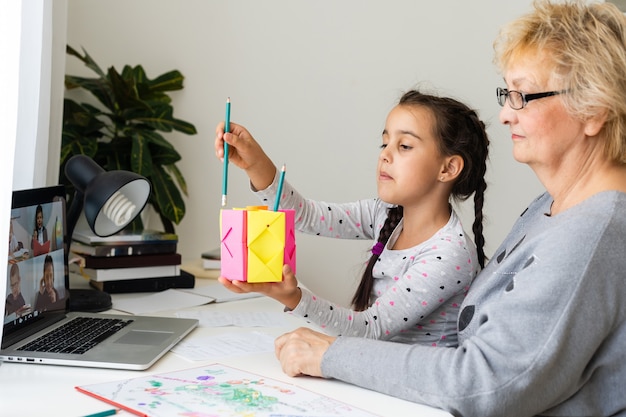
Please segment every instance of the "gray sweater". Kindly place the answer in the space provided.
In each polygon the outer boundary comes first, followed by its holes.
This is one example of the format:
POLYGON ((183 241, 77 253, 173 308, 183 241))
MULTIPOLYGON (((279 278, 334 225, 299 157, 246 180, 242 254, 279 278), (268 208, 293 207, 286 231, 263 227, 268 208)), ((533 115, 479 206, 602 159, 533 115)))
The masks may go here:
POLYGON ((626 194, 618 192, 602 192, 556 216, 547 216, 552 200, 547 193, 539 197, 521 216, 490 262, 474 281, 462 306, 459 321, 459 348, 445 348, 401 344, 340 336, 322 358, 322 372, 325 377, 338 379, 401 398, 445 409, 458 416, 609 416, 626 415, 626 204, 626 194))

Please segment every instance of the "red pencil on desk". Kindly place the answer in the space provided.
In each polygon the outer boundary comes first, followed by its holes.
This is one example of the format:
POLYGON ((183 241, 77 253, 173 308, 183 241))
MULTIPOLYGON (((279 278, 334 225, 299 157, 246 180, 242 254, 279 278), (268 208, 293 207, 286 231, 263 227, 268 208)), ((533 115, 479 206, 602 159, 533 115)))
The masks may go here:
MULTIPOLYGON (((149 417, 148 415, 142 412, 128 407, 122 404, 117 403, 99 395, 84 389, 76 385, 75 389, 82 393, 86 394, 95 398, 102 401, 133 414, 143 417, 149 417)), ((103 414, 96 414, 92 416, 100 416, 103 414)))

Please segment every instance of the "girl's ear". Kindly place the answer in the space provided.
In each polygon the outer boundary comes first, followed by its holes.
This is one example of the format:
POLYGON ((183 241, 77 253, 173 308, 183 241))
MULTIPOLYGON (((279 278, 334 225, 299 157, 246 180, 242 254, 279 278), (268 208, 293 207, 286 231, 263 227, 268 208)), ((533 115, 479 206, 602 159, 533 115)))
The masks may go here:
POLYGON ((463 158, 459 155, 453 155, 445 158, 439 177, 442 182, 450 181, 456 179, 461 173, 464 167, 464 162, 463 158))

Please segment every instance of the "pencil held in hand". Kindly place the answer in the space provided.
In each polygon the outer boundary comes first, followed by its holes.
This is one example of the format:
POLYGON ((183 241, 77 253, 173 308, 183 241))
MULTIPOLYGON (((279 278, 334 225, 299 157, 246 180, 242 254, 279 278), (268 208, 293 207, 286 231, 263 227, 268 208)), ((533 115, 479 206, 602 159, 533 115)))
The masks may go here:
POLYGON ((279 179, 278 188, 274 204, 273 211, 278 211, 283 188, 284 179, 286 171, 286 166, 284 163, 281 170, 281 173, 279 179))
MULTIPOLYGON (((226 207, 227 197, 228 175, 228 170, 229 158, 228 154, 229 152, 229 148, 228 144, 224 141, 224 152, 223 169, 222 192, 222 199, 221 203, 222 207, 226 207)), ((230 129, 230 97, 228 97, 226 103, 226 109, 225 122, 224 133, 228 133, 230 129)))

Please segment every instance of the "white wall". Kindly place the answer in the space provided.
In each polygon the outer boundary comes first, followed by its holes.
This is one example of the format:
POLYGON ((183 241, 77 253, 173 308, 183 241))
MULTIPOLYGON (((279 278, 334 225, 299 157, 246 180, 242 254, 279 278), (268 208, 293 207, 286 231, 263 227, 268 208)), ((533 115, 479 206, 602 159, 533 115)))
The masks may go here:
MULTIPOLYGON (((169 136, 183 156, 180 166, 188 182, 187 214, 177 230, 180 236, 179 248, 185 257, 197 258, 202 251, 218 246, 218 217, 221 193, 221 167, 213 152, 214 127, 224 116, 224 102, 228 96, 232 101, 232 120, 247 126, 278 164, 287 163, 289 181, 308 197, 332 201, 345 201, 375 196, 375 163, 385 117, 403 91, 417 86, 461 99, 477 109, 489 128, 492 145, 488 180, 486 237, 488 254, 493 252, 518 215, 541 188, 531 171, 513 160, 508 130, 499 124, 495 88, 503 84, 492 64, 492 42, 500 25, 529 10, 532 0, 430 1, 400 0, 384 1, 346 0, 342 1, 246 0, 134 0, 68 0, 67 42, 75 48, 84 47, 102 67, 142 64, 151 78, 171 69, 179 69, 186 77, 184 90, 172 94, 176 116, 196 124, 198 136, 175 134, 169 136)), ((369 244, 365 242, 339 241, 298 235, 298 277, 320 295, 343 303, 350 298, 369 244)), ((247 180, 236 168, 230 168, 229 206, 242 206, 257 203, 248 190, 247 180)), ((68 59, 66 73, 81 75, 91 74, 75 58, 68 59)), ((464 223, 469 230, 473 219, 470 205, 465 208, 464 223)))
POLYGON ((19 138, 19 144, 16 148, 15 156, 17 171, 13 181, 14 189, 22 189, 42 186, 45 181, 48 160, 47 151, 44 147, 47 143, 48 125, 50 108, 47 96, 50 83, 50 73, 45 64, 49 62, 50 50, 46 46, 44 36, 50 28, 49 21, 46 17, 46 7, 52 7, 50 3, 46 4, 43 0, 36 0, 23 3, 22 8, 20 42, 21 40, 20 61, 20 77, 14 80, 19 87, 17 138, 19 138), (38 135, 43 132, 44 125, 46 138, 38 141, 38 135))
POLYGON ((15 157, 15 168, 12 188, 17 190, 58 184, 58 177, 62 124, 63 80, 65 68, 65 56, 67 4, 66 0, 31 0, 24 2, 19 2, 21 6, 17 36, 19 76, 9 80, 19 91, 16 105, 18 109, 17 122, 15 157))
MULTIPOLYGON (((8 253, 8 246, 9 224, 6 220, 10 217, 13 164, 18 113, 18 85, 16 81, 20 79, 19 68, 21 17, 22 8, 20 2, 8 2, 3 8, 0 14, 0 54, 3 58, 3 63, 0 67, 0 91, 2 91, 2 100, 0 100, 0 136, 3 150, 0 154, 0 189, 3 197, 0 201, 0 228, 0 236, 5 236, 0 241, 0 253, 8 253)), ((6 294, 7 278, 7 268, 3 266, 0 270, 0 294, 6 294)), ((2 336, 3 328, 0 328, 0 340, 2 336)))

